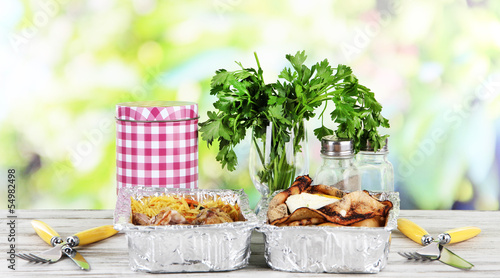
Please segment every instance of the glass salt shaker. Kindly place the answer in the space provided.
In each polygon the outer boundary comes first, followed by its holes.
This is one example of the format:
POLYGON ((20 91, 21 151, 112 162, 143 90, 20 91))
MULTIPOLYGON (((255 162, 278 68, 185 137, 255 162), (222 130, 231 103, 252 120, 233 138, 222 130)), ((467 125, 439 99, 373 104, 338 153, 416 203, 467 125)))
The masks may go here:
POLYGON ((367 141, 365 146, 360 151, 357 155, 356 163, 361 179, 361 189, 375 192, 390 191, 394 191, 394 172, 392 164, 387 158, 389 152, 388 149, 388 140, 386 139, 384 147, 375 152, 369 140, 367 141))
POLYGON ((324 162, 316 174, 314 180, 314 184, 322 184, 335 187, 341 190, 352 191, 360 190, 359 174, 354 162, 354 154, 353 141, 348 139, 340 139, 333 135, 322 137, 321 144, 321 156, 324 162))

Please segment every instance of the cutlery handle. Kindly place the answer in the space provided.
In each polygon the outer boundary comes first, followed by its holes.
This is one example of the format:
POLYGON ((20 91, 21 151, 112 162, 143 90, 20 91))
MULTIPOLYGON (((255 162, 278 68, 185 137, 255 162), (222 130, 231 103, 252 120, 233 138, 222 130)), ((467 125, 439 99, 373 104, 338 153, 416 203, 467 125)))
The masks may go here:
POLYGON ((67 241, 70 246, 86 245, 92 243, 108 238, 118 233, 113 227, 113 225, 107 225, 98 227, 79 232, 72 236, 68 237, 67 241))
MULTIPOLYGON (((449 236, 450 241, 447 243, 455 243, 464 241, 476 236, 477 235, 481 232, 481 229, 477 227, 472 226, 468 226, 466 227, 456 228, 445 232, 445 237, 447 233, 449 236)), ((441 241, 441 234, 440 236, 439 235, 441 241)))
POLYGON ((397 222, 398 222, 398 230, 406 236, 415 242, 419 244, 425 245, 429 244, 433 240, 426 230, 415 223, 407 219, 403 218, 399 218, 397 222))
POLYGON ((57 244, 61 243, 62 241, 58 233, 52 228, 47 224, 41 221, 37 220, 32 220, 31 223, 33 228, 40 238, 50 245, 54 246, 57 244))

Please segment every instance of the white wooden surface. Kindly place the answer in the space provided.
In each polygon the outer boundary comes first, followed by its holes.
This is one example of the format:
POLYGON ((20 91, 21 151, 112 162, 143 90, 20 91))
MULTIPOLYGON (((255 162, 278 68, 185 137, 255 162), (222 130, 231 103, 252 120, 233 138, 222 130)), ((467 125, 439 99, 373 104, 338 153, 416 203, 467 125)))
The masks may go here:
MULTIPOLYGON (((412 220, 434 235, 452 228, 464 226, 478 226, 483 230, 476 238, 449 246, 450 250, 476 265, 471 271, 462 271, 436 261, 426 263, 409 261, 399 256, 396 252, 416 250, 420 246, 405 237, 398 231, 393 232, 388 265, 379 273, 373 275, 379 277, 500 277, 500 211, 430 211, 402 210, 399 216, 412 220)), ((87 272, 80 270, 67 258, 53 264, 35 264, 17 259, 15 272, 7 268, 8 234, 6 213, 3 209, 0 224, 0 277, 44 277, 48 276, 63 277, 106 277, 153 276, 153 274, 131 271, 128 264, 127 244, 124 234, 120 233, 109 239, 79 248, 91 266, 91 270, 87 272)), ((49 224, 64 237, 82 230, 102 225, 112 224, 112 210, 18 210, 17 215, 16 252, 32 252, 43 251, 49 247, 36 234, 31 227, 30 220, 39 219, 49 224)), ((372 275, 292 273, 273 271, 266 264, 263 254, 264 248, 262 234, 255 232, 252 237, 250 265, 243 269, 229 272, 165 274, 171 277, 298 277, 367 277, 372 275)), ((154 277, 163 275, 154 274, 154 277)))

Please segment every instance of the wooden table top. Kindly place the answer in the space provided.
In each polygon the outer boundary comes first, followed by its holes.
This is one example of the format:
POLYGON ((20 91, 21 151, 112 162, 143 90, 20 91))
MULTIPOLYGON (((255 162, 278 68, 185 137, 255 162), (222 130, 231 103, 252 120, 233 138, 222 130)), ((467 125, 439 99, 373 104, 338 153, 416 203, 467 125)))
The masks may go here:
MULTIPOLYGON (((414 251, 420 247, 396 230, 392 234, 391 248, 387 265, 379 274, 372 274, 378 277, 500 277, 500 211, 451 211, 401 210, 400 217, 407 218, 424 227, 430 234, 435 235, 453 228, 465 226, 478 226, 483 231, 476 237, 467 241, 450 245, 449 249, 475 265, 471 271, 465 271, 453 268, 437 261, 427 262, 410 261, 398 255, 397 251, 414 251)), ((33 277, 40 276, 82 277, 109 277, 152 276, 148 273, 131 271, 129 266, 127 245, 125 234, 120 233, 106 240, 77 248, 92 266, 90 271, 79 270, 73 262, 67 258, 52 264, 33 264, 20 259, 15 260, 15 270, 9 269, 8 253, 10 249, 9 234, 9 222, 15 218, 7 218, 7 210, 2 210, 0 237, 1 254, 0 277, 33 277)), ((49 247, 38 237, 29 223, 34 219, 42 220, 51 226, 64 237, 96 226, 112 224, 113 210, 17 210, 16 214, 15 251, 19 253, 24 252, 36 252, 45 250, 49 247)), ((369 277, 365 274, 294 273, 274 271, 267 266, 264 256, 263 234, 254 231, 250 245, 252 252, 248 267, 239 270, 227 272, 195 273, 163 274, 172 277, 255 277, 259 275, 263 277, 324 277, 328 276, 343 277, 369 277)))

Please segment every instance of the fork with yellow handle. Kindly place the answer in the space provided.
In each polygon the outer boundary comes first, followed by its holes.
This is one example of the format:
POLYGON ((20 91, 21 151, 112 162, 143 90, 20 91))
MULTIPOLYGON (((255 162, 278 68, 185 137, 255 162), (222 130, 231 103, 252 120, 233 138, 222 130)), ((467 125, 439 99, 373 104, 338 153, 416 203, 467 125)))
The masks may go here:
MULTIPOLYGON (((85 245, 99 241, 110 237, 119 232, 113 228, 113 225, 106 225, 102 226, 93 228, 83 231, 77 233, 72 236, 67 237, 66 242, 73 247, 85 245)), ((36 233, 47 243, 51 245, 60 244, 62 241, 58 233, 47 224, 41 221, 37 220, 33 220, 31 223, 36 233)))
MULTIPOLYGON (((37 220, 33 220, 31 223, 35 231, 45 242, 55 247, 38 254, 29 254, 35 257, 39 258, 43 261, 51 263, 58 261, 61 257, 63 252, 65 253, 78 264, 74 259, 79 259, 85 261, 81 255, 79 255, 77 251, 73 249, 75 247, 90 244, 110 237, 119 232, 114 229, 112 225, 107 225, 89 229, 75 234, 71 236, 67 237, 65 242, 54 229, 44 222, 37 220), (70 254, 76 255, 71 258, 70 254)), ((82 264, 81 267, 84 268, 86 264, 82 264)))
MULTIPOLYGON (((415 223, 407 219, 403 218, 398 218, 398 229, 406 236, 415 242, 422 245, 427 245, 435 241, 434 239, 426 230, 415 223)), ((471 226, 467 226, 465 227, 455 228, 447 231, 438 235, 437 239, 442 245, 447 244, 455 243, 464 241, 474 237, 480 233, 481 229, 477 227, 471 226)))
POLYGON ((481 232, 480 228, 472 226, 463 227, 452 229, 438 235, 437 240, 434 239, 426 230, 410 220, 403 218, 398 218, 398 230, 413 241, 424 246, 424 247, 416 251, 417 254, 433 260, 440 259, 443 248, 443 245, 465 241, 476 236, 481 232))

